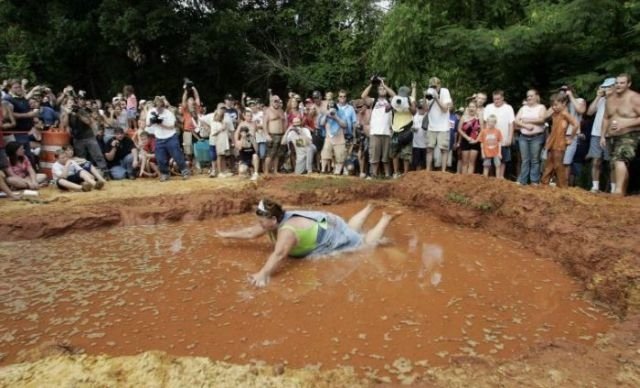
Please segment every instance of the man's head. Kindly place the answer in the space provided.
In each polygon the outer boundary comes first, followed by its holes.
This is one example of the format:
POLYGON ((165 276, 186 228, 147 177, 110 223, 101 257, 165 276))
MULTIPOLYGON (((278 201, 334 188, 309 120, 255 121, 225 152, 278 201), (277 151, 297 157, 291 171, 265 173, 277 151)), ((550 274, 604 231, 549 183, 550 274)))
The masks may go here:
POLYGON ((10 85, 10 89, 9 90, 11 95, 18 97, 23 97, 24 93, 24 90, 20 81, 16 79, 17 80, 11 80, 9 84, 10 85))
POLYGON ((333 92, 329 91, 328 90, 325 94, 325 100, 328 101, 332 101, 334 99, 334 95, 333 92))
POLYGON ((118 141, 122 141, 124 139, 125 135, 123 128, 117 127, 114 129, 114 136, 118 141))
POLYGON ((338 104, 342 105, 346 105, 347 103, 347 92, 343 89, 341 89, 338 93, 338 104))
POLYGON ((322 99, 322 94, 320 91, 316 90, 312 92, 312 99, 313 99, 315 103, 319 104, 322 99))
POLYGON ((429 88, 431 88, 436 89, 439 93, 441 86, 441 81, 439 78, 435 77, 431 77, 429 80, 429 88))
POLYGON ((155 107, 158 112, 161 112, 166 108, 166 104, 164 98, 161 96, 155 96, 153 102, 154 107, 155 107))
POLYGON ((272 95, 270 101, 271 107, 277 109, 282 107, 282 100, 276 95, 272 95))
POLYGON ((492 94, 494 106, 499 107, 503 105, 504 103, 504 91, 500 90, 495 90, 492 94))
POLYGON ((616 94, 621 95, 627 91, 630 88, 632 80, 630 75, 626 73, 622 73, 616 77, 615 90, 616 94))
POLYGON ((249 122, 252 120, 253 116, 253 111, 250 107, 245 108, 243 115, 244 119, 244 120, 249 122))
POLYGON ((285 212, 280 204, 267 198, 263 198, 259 203, 256 210, 256 214, 259 218, 260 225, 266 230, 273 230, 277 229, 279 223, 283 220, 285 212))
POLYGON ((227 108, 233 108, 235 100, 234 101, 233 95, 229 93, 230 94, 226 94, 224 98, 224 103, 227 108))

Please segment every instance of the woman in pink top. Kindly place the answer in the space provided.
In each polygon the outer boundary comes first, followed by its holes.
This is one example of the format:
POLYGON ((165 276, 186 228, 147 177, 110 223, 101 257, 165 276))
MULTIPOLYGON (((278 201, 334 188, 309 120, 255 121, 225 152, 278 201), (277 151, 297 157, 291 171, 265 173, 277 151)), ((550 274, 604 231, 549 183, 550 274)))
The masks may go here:
POLYGON ((540 160, 542 147, 544 144, 544 126, 546 110, 545 106, 541 104, 539 95, 536 90, 532 89, 527 91, 526 103, 521 107, 516 116, 515 121, 515 127, 521 132, 518 140, 521 157, 522 158, 521 171, 518 180, 518 184, 523 185, 530 183, 536 185, 540 183, 541 175, 540 160))
POLYGON ((29 189, 36 190, 41 185, 46 184, 47 178, 45 174, 36 174, 29 160, 25 155, 25 150, 23 145, 17 142, 11 142, 6 145, 6 152, 9 162, 9 166, 6 171, 8 173, 6 181, 10 186, 16 189, 29 189))
POLYGON ((133 86, 129 85, 125 85, 123 91, 124 96, 126 100, 126 107, 128 124, 128 128, 137 129, 137 112, 138 102, 134 92, 133 86))

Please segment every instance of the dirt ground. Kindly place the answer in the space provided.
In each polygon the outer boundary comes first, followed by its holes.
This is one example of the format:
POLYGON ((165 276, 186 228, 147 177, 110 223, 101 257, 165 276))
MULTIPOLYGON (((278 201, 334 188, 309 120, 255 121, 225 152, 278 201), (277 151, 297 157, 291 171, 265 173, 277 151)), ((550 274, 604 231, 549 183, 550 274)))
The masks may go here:
MULTIPOLYGON (((615 198, 604 194, 595 195, 577 189, 561 190, 550 188, 522 187, 492 179, 422 172, 409 174, 398 181, 377 182, 348 178, 282 176, 264 179, 255 184, 234 177, 228 180, 197 178, 184 182, 177 179, 164 184, 152 184, 148 181, 110 182, 105 191, 89 193, 61 193, 53 189, 43 189, 40 203, 0 201, 0 239, 5 241, 33 239, 111 227, 206 219, 250 211, 260 197, 269 196, 291 205, 333 205, 352 201, 382 200, 429 212, 445 222, 465 226, 516 242, 541 257, 549 257, 562 265, 571 276, 581 281, 587 294, 595 301, 616 314, 621 321, 591 346, 552 340, 516 360, 500 362, 482 357, 457 358, 449 367, 418 367, 406 361, 402 366, 403 378, 392 383, 421 384, 429 386, 640 386, 640 244, 636 238, 640 233, 640 197, 615 198)), ((364 380, 347 370, 318 372, 307 370, 294 370, 280 366, 230 365, 200 358, 173 357, 162 353, 144 353, 135 357, 117 357, 73 355, 73 351, 57 344, 45 347, 30 358, 34 363, 13 365, 0 369, 0 386, 41 386, 54 381, 81 386, 114 385, 138 386, 137 381, 158 381, 159 385, 180 386, 192 385, 295 386, 351 386, 393 382, 371 376, 364 380)))

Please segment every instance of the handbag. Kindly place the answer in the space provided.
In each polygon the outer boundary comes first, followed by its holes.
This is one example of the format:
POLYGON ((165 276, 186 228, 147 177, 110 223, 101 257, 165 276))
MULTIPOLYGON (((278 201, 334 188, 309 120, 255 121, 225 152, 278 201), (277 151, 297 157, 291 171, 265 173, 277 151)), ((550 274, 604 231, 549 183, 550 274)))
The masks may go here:
POLYGON ((403 129, 403 131, 397 133, 397 141, 399 146, 402 147, 412 143, 413 139, 413 135, 414 135, 410 124, 403 129))

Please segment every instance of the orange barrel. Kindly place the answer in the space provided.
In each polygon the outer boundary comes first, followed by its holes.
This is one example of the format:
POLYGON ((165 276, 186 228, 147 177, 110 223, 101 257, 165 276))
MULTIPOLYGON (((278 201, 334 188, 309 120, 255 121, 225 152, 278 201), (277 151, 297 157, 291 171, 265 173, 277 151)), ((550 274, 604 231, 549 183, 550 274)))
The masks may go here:
POLYGON ((52 180, 52 167, 56 160, 55 153, 64 146, 70 144, 70 135, 66 132, 57 130, 57 128, 51 128, 50 130, 42 132, 42 141, 39 166, 42 173, 45 173, 52 180))

